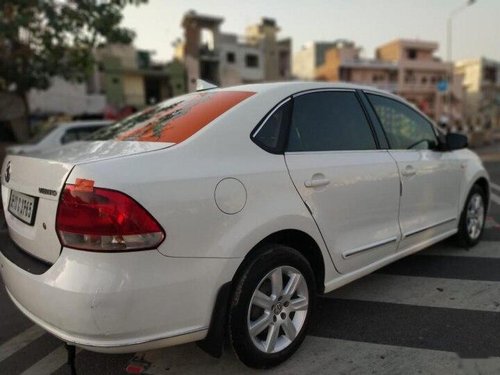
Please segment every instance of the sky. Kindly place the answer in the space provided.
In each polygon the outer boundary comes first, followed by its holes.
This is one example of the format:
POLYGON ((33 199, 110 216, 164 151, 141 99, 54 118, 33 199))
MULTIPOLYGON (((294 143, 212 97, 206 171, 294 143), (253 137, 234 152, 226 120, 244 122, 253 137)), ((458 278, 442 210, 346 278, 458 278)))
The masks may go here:
MULTIPOLYGON (((309 41, 331 41, 337 39, 347 39, 352 40, 363 49, 362 57, 373 57, 376 47, 397 38, 428 40, 438 42, 440 47, 436 55, 446 59, 446 26, 449 15, 456 9, 465 4, 469 0, 244 0, 149 0, 148 4, 137 7, 129 6, 124 11, 123 25, 134 30, 137 34, 134 44, 139 48, 156 51, 154 59, 164 61, 171 59, 173 54, 172 42, 177 38, 182 37, 183 31, 180 24, 184 13, 191 9, 199 13, 220 16, 225 18, 220 31, 243 34, 247 25, 258 23, 262 17, 270 17, 276 20, 281 29, 279 38, 291 37, 294 51, 298 50, 309 41)), ((500 0, 477 0, 474 4, 466 7, 452 18, 452 60, 474 58, 482 56, 500 61, 500 0)))

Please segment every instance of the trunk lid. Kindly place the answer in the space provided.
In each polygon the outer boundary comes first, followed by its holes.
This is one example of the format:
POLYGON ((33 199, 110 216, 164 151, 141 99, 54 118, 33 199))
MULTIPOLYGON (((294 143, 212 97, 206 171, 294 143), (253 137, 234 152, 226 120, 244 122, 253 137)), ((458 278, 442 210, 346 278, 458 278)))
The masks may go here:
POLYGON ((49 263, 54 263, 60 255, 61 247, 56 231, 56 215, 60 193, 69 174, 75 165, 152 151, 172 146, 172 143, 107 141, 97 142, 78 142, 53 150, 25 155, 7 155, 2 166, 2 201, 5 216, 11 238, 18 246, 35 257, 49 263))

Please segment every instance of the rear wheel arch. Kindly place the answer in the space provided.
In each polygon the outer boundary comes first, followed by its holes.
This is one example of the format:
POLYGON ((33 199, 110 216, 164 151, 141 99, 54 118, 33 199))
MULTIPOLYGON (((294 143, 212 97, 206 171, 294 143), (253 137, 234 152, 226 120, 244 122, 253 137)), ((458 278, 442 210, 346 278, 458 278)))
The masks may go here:
POLYGON ((254 246, 246 255, 243 261, 240 265, 232 281, 236 281, 250 263, 266 249, 265 245, 272 244, 278 244, 290 247, 298 251, 309 262, 314 274, 317 290, 320 294, 324 292, 325 276, 325 262, 320 248, 315 240, 308 234, 300 230, 292 229, 288 229, 275 232, 267 236, 254 246))
POLYGON ((290 247, 298 251, 308 262, 313 272, 316 286, 316 291, 320 294, 324 293, 325 273, 325 264, 321 250, 316 241, 308 234, 302 231, 294 229, 279 230, 269 235, 256 244, 246 255, 231 280, 225 284, 219 289, 214 307, 212 313, 209 329, 206 338, 198 344, 202 350, 215 357, 218 358, 222 355, 224 342, 227 338, 228 311, 231 299, 239 280, 251 264, 262 254, 266 252, 271 244, 276 244, 290 247))

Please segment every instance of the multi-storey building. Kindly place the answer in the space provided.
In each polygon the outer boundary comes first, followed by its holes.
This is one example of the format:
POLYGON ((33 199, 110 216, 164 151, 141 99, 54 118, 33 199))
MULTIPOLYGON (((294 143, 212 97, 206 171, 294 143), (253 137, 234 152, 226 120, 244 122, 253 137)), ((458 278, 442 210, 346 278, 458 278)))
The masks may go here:
POLYGON ((128 106, 139 108, 182 93, 186 91, 184 70, 181 63, 174 61, 168 64, 157 63, 151 60, 151 52, 137 49, 130 45, 108 45, 99 49, 96 54, 98 71, 90 81, 94 90, 104 93, 108 104, 117 108, 128 106))
POLYGON ((483 130, 491 128, 500 129, 500 62, 484 58, 477 59, 462 60, 455 63, 455 74, 463 77, 464 91, 464 117, 467 124, 478 130, 483 130))
POLYGON ((341 41, 336 41, 332 42, 310 42, 306 44, 297 52, 293 56, 292 71, 294 78, 305 80, 314 80, 316 77, 316 70, 325 63, 325 55, 327 50, 337 47, 341 41))
POLYGON ((400 95, 417 105, 420 109, 436 121, 445 125, 459 124, 462 120, 462 88, 460 79, 449 80, 452 75, 452 65, 442 61, 433 55, 438 47, 437 43, 417 40, 409 40, 399 39, 383 45, 376 49, 376 57, 372 59, 360 58, 360 49, 353 42, 345 41, 337 41, 334 46, 325 53, 325 63, 316 69, 315 79, 333 81, 345 81, 374 86, 400 95))
POLYGON ((246 29, 246 33, 242 36, 230 33, 221 33, 220 28, 223 18, 199 14, 191 11, 185 14, 182 23, 184 30, 184 40, 175 42, 175 56, 183 61, 186 67, 189 91, 194 91, 196 86, 196 79, 202 79, 223 86, 256 82, 283 80, 291 78, 291 39, 278 40, 277 35, 280 30, 274 19, 263 18, 259 24, 250 26, 246 29))

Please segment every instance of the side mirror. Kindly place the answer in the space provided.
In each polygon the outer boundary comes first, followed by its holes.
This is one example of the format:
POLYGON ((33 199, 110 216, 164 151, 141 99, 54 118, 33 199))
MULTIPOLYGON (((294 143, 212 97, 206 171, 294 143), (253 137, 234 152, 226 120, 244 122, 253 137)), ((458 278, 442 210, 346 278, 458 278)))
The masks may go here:
POLYGON ((446 147, 449 151, 461 149, 466 148, 468 145, 468 139, 466 135, 455 133, 448 133, 445 138, 446 143, 446 147))

